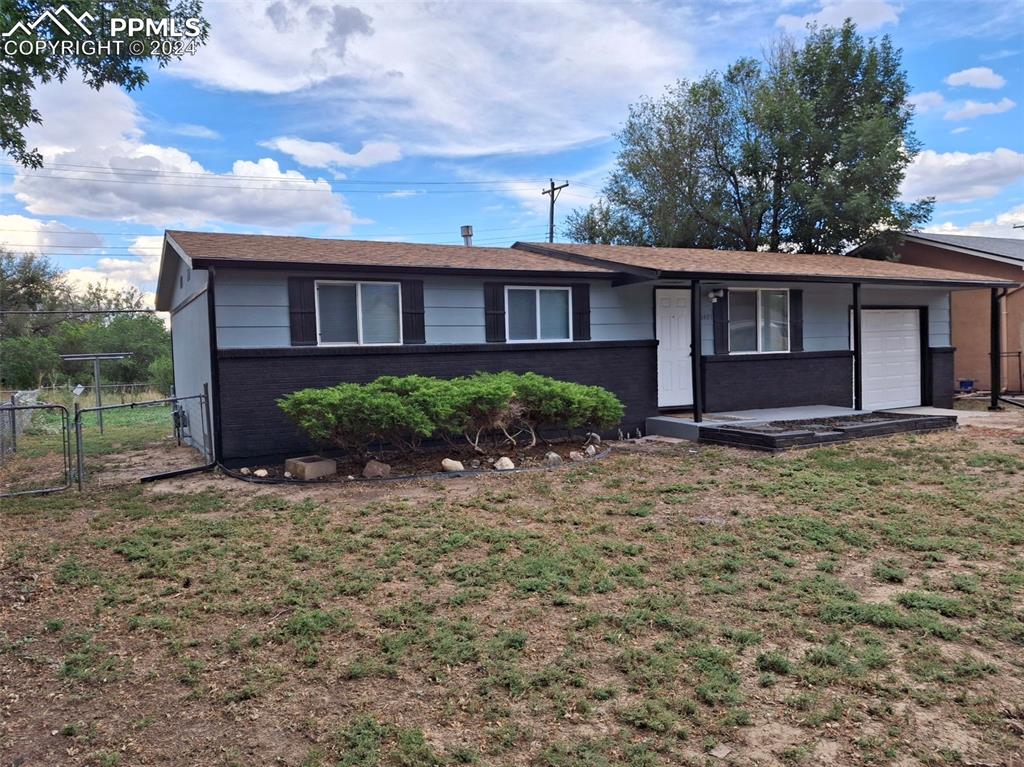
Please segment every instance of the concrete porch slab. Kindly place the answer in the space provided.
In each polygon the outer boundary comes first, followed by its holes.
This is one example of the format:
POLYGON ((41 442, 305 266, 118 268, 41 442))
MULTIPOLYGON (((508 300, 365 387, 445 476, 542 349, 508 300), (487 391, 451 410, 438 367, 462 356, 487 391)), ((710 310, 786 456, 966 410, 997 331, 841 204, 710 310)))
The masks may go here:
POLYGON ((701 427, 735 426, 773 421, 807 420, 831 418, 864 414, 868 411, 832 406, 816 405, 734 411, 706 414, 703 421, 699 424, 694 422, 691 414, 663 415, 646 418, 645 430, 648 435, 658 435, 697 441, 701 427))

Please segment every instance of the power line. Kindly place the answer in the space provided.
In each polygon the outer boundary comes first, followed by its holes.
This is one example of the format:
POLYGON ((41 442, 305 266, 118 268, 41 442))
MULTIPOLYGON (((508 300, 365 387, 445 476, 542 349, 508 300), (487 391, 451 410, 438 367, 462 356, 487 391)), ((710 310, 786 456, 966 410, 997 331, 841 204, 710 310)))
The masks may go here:
MULTIPOLYGON (((100 172, 112 174, 125 173, 180 176, 202 178, 226 177, 264 181, 299 183, 314 181, 312 178, 292 178, 280 177, 276 178, 254 175, 219 174, 214 172, 203 173, 191 171, 179 171, 167 169, 119 168, 108 166, 65 163, 51 163, 37 170, 45 171, 52 168, 80 169, 84 172, 100 172)), ((542 183, 544 179, 514 179, 460 180, 441 181, 437 180, 400 180, 347 178, 333 180, 321 179, 325 182, 343 184, 364 184, 413 186, 418 185, 459 185, 504 184, 531 186, 542 183)), ((18 169, 18 166, 8 164, 6 167, 18 169)), ((38 172, 32 170, 22 172, 38 172)))
MULTIPOLYGON (((33 173, 23 174, 30 177, 49 180, 74 181, 85 183, 131 184, 154 186, 175 187, 194 189, 232 189, 248 191, 305 192, 322 193, 326 191, 347 194, 364 194, 379 195, 403 192, 415 192, 419 194, 468 194, 505 193, 525 190, 526 187, 491 188, 477 189, 438 189, 426 190, 405 188, 387 189, 336 189, 334 185, 340 182, 331 182, 325 179, 278 180, 262 178, 264 182, 280 181, 287 183, 300 183, 308 186, 291 187, 255 186, 243 184, 174 183, 151 180, 116 178, 84 178, 80 176, 55 175, 61 171, 56 171, 48 175, 33 173)), ((0 171, 0 176, 17 177, 22 174, 0 171)), ((217 180, 230 180, 230 175, 212 177, 217 180)))
MULTIPOLYGON (((163 237, 163 232, 123 232, 107 231, 103 232, 95 231, 61 231, 42 228, 34 231, 61 236, 87 236, 100 235, 133 237, 152 236, 163 237)), ((374 235, 367 234, 357 235, 341 235, 325 239, 366 239, 374 237, 404 237, 451 234, 451 229, 430 231, 397 233, 390 232, 374 235)), ((493 232, 514 231, 520 230, 522 226, 511 226, 480 229, 476 231, 489 233, 493 232)), ((6 228, 0 227, 0 231, 6 231, 28 233, 24 228, 6 228)), ((236 234, 228 232, 224 234, 236 234)))
POLYGON ((75 309, 53 310, 10 310, 0 309, 0 315, 76 315, 80 314, 91 315, 126 314, 151 313, 155 313, 156 309, 117 309, 95 310, 75 309))

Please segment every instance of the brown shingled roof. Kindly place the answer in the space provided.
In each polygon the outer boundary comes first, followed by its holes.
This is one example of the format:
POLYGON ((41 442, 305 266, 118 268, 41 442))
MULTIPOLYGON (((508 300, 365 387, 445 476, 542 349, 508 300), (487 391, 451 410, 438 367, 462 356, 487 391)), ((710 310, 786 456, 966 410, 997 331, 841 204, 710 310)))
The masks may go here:
POLYGON ((638 270, 652 278, 670 274, 766 278, 817 279, 877 282, 894 282, 971 283, 980 286, 1008 286, 1014 283, 971 274, 893 262, 864 259, 846 256, 756 252, 685 248, 672 248, 564 243, 517 243, 512 246, 516 249, 570 259, 577 263, 598 265, 613 269, 638 270))
POLYGON ((327 239, 300 237, 178 231, 167 231, 167 236, 184 251, 193 262, 245 262, 249 264, 283 264, 391 268, 437 269, 494 272, 511 271, 586 274, 611 274, 619 270, 572 262, 550 256, 506 248, 327 239))

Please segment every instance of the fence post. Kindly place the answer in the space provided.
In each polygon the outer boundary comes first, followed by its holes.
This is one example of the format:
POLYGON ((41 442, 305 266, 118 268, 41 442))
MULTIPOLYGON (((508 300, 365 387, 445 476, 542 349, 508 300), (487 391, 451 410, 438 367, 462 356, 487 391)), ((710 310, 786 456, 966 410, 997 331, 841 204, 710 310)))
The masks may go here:
POLYGON ((204 455, 211 464, 217 459, 214 453, 214 446, 212 416, 209 394, 209 384, 204 381, 203 388, 203 395, 200 402, 201 406, 204 425, 203 431, 204 445, 204 455))
POLYGON ((12 394, 10 398, 11 408, 11 453, 17 453, 17 425, 16 402, 16 394, 12 394))
POLYGON ((77 401, 75 404, 75 434, 76 456, 76 474, 78 489, 81 492, 83 488, 83 482, 84 464, 82 452, 82 438, 81 427, 80 406, 77 401))

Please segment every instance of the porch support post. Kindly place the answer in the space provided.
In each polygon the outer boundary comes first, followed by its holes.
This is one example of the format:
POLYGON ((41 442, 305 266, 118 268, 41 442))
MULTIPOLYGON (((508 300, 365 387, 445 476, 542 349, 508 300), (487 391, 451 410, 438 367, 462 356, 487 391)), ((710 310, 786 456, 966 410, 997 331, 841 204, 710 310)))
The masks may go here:
POLYGON ((702 387, 702 357, 701 306, 701 284, 699 280, 691 280, 691 359, 693 402, 693 420, 698 423, 703 420, 704 402, 702 387))
POLYGON ((999 401, 1002 379, 1001 375, 1002 343, 1000 292, 998 288, 991 288, 990 345, 990 363, 991 395, 989 410, 993 411, 1002 410, 999 401))
POLYGON ((861 304, 860 283, 853 283, 853 305, 852 332, 854 372, 854 409, 863 410, 862 373, 862 350, 861 304))

